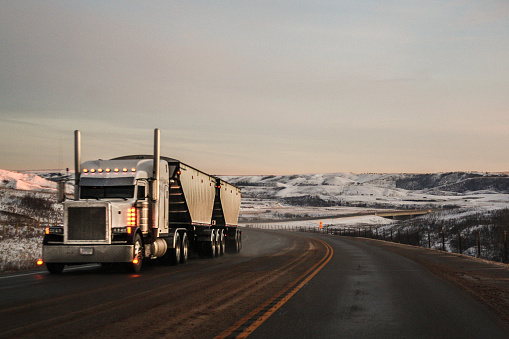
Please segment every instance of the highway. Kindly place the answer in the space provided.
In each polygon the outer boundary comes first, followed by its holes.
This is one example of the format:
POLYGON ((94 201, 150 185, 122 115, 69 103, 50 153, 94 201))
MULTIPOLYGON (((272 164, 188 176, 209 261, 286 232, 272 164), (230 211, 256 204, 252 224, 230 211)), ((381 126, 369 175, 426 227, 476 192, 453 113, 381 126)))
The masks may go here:
POLYGON ((433 338, 508 338, 509 268, 437 252, 374 241, 308 233, 244 229, 243 234, 244 245, 241 254, 212 259, 196 259, 176 267, 153 265, 145 266, 140 275, 126 274, 117 268, 92 265, 67 269, 60 275, 50 275, 44 270, 0 275, 0 338, 25 337, 108 337, 229 338, 238 337, 263 338, 368 338, 380 337, 433 338), (477 278, 485 288, 482 293, 472 293, 477 278), (454 279, 461 270, 467 270, 466 281, 454 279))

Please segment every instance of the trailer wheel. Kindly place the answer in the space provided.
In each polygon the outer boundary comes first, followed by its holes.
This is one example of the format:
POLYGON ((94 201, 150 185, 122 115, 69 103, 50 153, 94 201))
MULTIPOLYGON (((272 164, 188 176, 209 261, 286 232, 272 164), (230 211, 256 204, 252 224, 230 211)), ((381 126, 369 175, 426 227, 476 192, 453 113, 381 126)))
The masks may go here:
POLYGON ((211 234, 211 241, 209 242, 205 242, 206 252, 207 250, 207 255, 209 258, 213 258, 216 257, 216 251, 217 247, 216 242, 216 232, 212 231, 211 234))
POLYGON ((136 233, 134 244, 133 258, 133 262, 127 263, 127 270, 132 273, 140 273, 142 265, 143 257, 143 243, 140 235, 136 233), (137 260, 136 264, 134 261, 135 257, 137 260))
POLYGON ((64 268, 64 264, 52 263, 46 263, 46 267, 48 271, 52 274, 58 274, 62 272, 64 268))
POLYGON ((226 246, 226 242, 223 230, 218 230, 219 240, 219 255, 222 256, 225 254, 226 246))
POLYGON ((241 249, 242 245, 241 238, 241 234, 237 229, 235 239, 235 253, 239 253, 241 249))
POLYGON ((188 261, 188 256, 189 240, 187 235, 188 234, 184 232, 182 233, 181 248, 181 252, 180 263, 184 264, 185 263, 188 261))
POLYGON ((218 257, 221 255, 221 233, 219 229, 217 229, 213 232, 215 233, 216 243, 215 241, 216 247, 215 256, 218 257))

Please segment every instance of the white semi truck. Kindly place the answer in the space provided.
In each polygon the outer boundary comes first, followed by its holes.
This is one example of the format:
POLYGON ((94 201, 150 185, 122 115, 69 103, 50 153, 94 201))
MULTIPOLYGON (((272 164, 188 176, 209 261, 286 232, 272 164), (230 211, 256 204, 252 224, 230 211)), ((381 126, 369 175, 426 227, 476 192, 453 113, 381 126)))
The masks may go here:
POLYGON ((242 246, 241 232, 238 228, 238 220, 241 198, 241 190, 219 178, 205 173, 174 159, 160 156, 160 130, 154 129, 154 154, 125 156, 112 159, 81 162, 81 133, 75 130, 75 189, 74 200, 65 201, 63 226, 47 228, 43 243, 42 259, 50 273, 60 273, 66 265, 89 263, 123 263, 131 272, 140 273, 143 260, 156 259, 165 264, 174 265, 187 262, 190 250, 202 257, 222 256, 225 252, 238 253, 242 246))

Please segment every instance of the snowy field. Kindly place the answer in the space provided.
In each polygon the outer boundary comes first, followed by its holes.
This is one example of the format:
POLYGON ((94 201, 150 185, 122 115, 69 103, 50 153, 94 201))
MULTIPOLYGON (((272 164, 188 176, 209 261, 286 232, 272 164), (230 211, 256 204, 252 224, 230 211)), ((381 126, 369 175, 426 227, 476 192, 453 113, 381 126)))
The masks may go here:
POLYGON ((60 222, 62 213, 61 206, 56 203, 56 183, 31 173, 19 173, 0 169, 0 272, 24 270, 35 268, 37 259, 41 257, 42 246, 43 228, 49 224, 54 224, 60 222))
MULTIPOLYGON (((230 176, 221 178, 242 188, 242 202, 239 221, 239 225, 246 227, 301 229, 318 229, 321 221, 324 229, 366 228, 389 232, 393 231, 413 232, 419 228, 433 231, 433 248, 439 248, 440 240, 437 231, 444 227, 454 233, 460 227, 460 232, 468 237, 482 229, 485 238, 494 238, 501 222, 497 213, 509 208, 509 177, 505 174, 462 172, 458 173, 414 174, 364 174, 342 173, 277 176, 230 176), (390 209, 432 209, 437 212, 407 221, 398 221, 375 216, 376 212, 390 209)), ((41 255, 42 229, 47 224, 61 223, 62 206, 56 203, 56 180, 61 178, 72 179, 72 175, 64 175, 50 171, 17 173, 0 169, 0 272, 33 268, 37 259, 41 255), (13 231, 16 224, 27 230, 38 224, 38 234, 14 236, 13 231), (5 227, 7 235, 1 233, 5 227)), ((465 255, 475 253, 471 241, 466 246, 465 255)), ((449 239, 446 247, 453 251, 455 242, 449 239)), ((72 182, 68 181, 68 194, 72 193, 72 182)))

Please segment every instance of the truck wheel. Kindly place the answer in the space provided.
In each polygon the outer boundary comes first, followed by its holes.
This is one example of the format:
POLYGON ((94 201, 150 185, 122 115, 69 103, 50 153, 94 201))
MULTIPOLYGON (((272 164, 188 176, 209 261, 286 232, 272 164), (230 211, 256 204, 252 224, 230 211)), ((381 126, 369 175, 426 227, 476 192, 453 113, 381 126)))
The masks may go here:
POLYGON ((64 264, 52 263, 46 263, 46 267, 48 271, 52 274, 58 274, 62 272, 64 268, 64 264))
POLYGON ((205 243, 207 248, 207 253, 209 258, 214 258, 216 255, 216 248, 217 250, 216 241, 216 232, 212 231, 211 237, 211 241, 205 243))
POLYGON ((219 238, 219 255, 222 256, 225 254, 226 246, 226 242, 223 230, 218 230, 219 238))
POLYGON ((184 232, 182 235, 181 248, 181 252, 180 263, 184 264, 185 263, 188 261, 188 256, 189 240, 187 236, 187 233, 184 232))
POLYGON ((241 234, 237 229, 235 239, 235 253, 239 253, 241 248, 241 234))
POLYGON ((168 250, 168 254, 170 255, 170 264, 174 266, 178 265, 180 263, 181 259, 181 239, 179 233, 176 233, 175 248, 171 249, 168 250))
POLYGON ((214 231, 215 235, 216 243, 215 241, 216 247, 215 256, 217 257, 221 255, 221 241, 220 230, 217 229, 214 231))
POLYGON ((141 270, 143 258, 143 243, 140 235, 136 233, 134 244, 133 258, 133 262, 127 263, 127 268, 128 272, 139 274, 141 270), (134 262, 134 258, 138 259, 136 263, 134 262))

